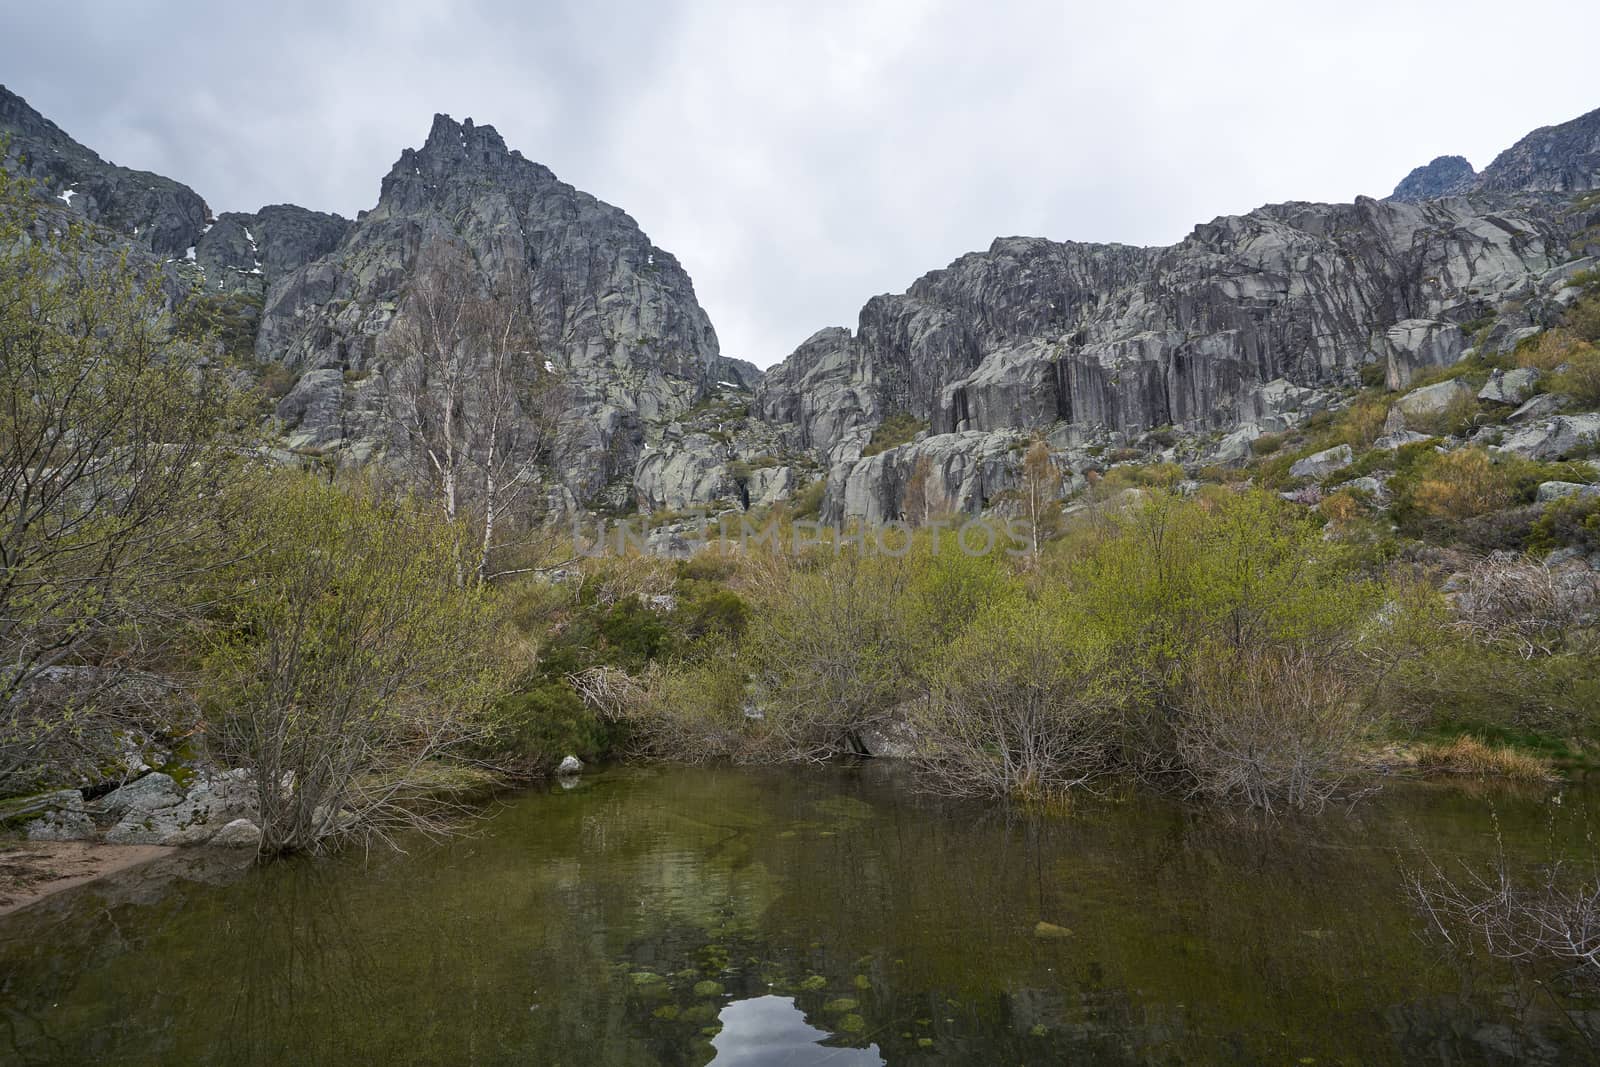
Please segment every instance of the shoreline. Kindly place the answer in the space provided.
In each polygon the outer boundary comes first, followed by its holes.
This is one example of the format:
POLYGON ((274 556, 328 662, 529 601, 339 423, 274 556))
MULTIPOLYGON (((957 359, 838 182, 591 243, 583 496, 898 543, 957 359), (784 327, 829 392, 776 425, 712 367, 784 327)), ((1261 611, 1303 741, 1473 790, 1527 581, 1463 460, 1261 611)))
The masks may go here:
POLYGON ((179 851, 175 846, 110 844, 88 841, 14 841, 0 843, 0 917, 7 916, 56 894, 153 861, 179 851))

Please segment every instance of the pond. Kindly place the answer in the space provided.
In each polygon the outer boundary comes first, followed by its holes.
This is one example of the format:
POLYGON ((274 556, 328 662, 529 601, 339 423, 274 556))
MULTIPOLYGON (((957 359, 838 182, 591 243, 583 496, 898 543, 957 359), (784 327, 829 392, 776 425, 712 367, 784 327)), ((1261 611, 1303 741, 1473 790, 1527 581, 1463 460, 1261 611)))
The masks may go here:
POLYGON ((406 854, 347 855, 253 867, 198 849, 50 899, 0 921, 0 1063, 596 1064, 1567 1063, 1592 1060, 1600 1007, 1544 974, 1446 951, 1427 937, 1403 895, 1403 873, 1425 851, 1443 864, 1491 859, 1500 837, 1515 864, 1587 854, 1600 790, 1573 786, 1527 794, 1402 783, 1355 807, 1308 819, 1264 820, 1130 793, 1082 802, 1071 814, 1036 817, 918 794, 897 768, 879 764, 819 769, 624 767, 508 797, 464 839, 409 842, 406 854))

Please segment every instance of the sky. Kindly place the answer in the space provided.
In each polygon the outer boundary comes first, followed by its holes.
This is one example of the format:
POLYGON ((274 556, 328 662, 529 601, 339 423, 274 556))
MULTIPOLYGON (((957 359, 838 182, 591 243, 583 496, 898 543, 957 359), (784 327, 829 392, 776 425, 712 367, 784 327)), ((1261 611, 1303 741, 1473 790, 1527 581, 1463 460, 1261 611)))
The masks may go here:
POLYGON ((185 181, 217 212, 287 202, 350 216, 375 204, 381 178, 404 147, 421 146, 435 111, 495 126, 510 145, 571 183, 625 209, 687 268, 727 354, 770 366, 823 326, 855 326, 861 305, 1004 235, 1168 245, 1199 223, 1271 202, 1385 196, 1410 169, 1441 154, 1463 154, 1479 169, 1526 132, 1600 107, 1592 66, 1600 4, 1540 0, 1365 3, 1015 2, 561 0, 223 3, 182 0, 54 0, 0 6, 0 81, 105 159, 185 181))

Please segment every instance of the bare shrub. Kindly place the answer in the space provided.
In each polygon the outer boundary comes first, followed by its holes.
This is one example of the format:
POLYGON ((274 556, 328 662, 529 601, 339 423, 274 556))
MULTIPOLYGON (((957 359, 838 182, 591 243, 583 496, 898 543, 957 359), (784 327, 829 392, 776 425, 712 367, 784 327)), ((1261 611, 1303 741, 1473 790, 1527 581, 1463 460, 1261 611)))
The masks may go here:
POLYGON ((1600 595, 1600 577, 1586 569, 1558 570, 1533 560, 1492 556, 1478 561, 1454 577, 1453 603, 1460 629, 1481 641, 1508 645, 1525 659, 1552 655, 1563 647, 1570 632, 1591 621, 1600 595))
POLYGON ((1054 798, 1105 771, 1116 733, 1121 694, 1109 644, 1076 621, 1061 603, 1035 603, 1019 596, 992 607, 949 647, 937 672, 932 693, 913 718, 925 745, 917 758, 934 789, 956 795, 982 795, 1034 799, 1054 798))
POLYGON ((1237 648, 1214 646, 1189 657, 1175 734, 1177 750, 1198 794, 1220 799, 1239 800, 1263 810, 1320 808, 1343 788, 1356 769, 1359 747, 1371 728, 1373 717, 1363 701, 1365 682, 1338 653, 1306 647, 1253 645, 1237 648))
POLYGON ((297 475, 273 475, 240 489, 254 501, 237 530, 240 558, 220 573, 220 611, 202 671, 202 689, 220 756, 253 771, 264 854, 315 850, 349 840, 391 840, 399 829, 442 830, 456 808, 450 789, 439 789, 441 762, 458 756, 487 730, 481 712, 498 690, 498 675, 489 662, 494 620, 487 595, 456 586, 454 533, 435 514, 403 500, 347 492, 297 475))
POLYGON ((1513 877, 1503 853, 1485 871, 1463 864, 1459 877, 1449 875, 1431 860, 1426 871, 1408 872, 1405 888, 1436 934, 1451 944, 1468 951, 1479 941, 1491 956, 1514 961, 1551 962, 1572 968, 1579 979, 1592 983, 1600 982, 1600 871, 1584 877, 1557 863, 1529 885, 1513 877))

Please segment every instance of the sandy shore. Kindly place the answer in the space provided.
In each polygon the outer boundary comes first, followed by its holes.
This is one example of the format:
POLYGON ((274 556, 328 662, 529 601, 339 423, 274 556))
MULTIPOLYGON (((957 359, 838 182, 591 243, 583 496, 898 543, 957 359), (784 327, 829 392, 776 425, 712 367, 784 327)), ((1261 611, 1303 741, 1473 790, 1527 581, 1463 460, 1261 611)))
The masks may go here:
POLYGON ((20 842, 0 842, 0 915, 8 914, 57 892, 146 863, 174 852, 175 848, 152 845, 117 845, 89 842, 20 842))

